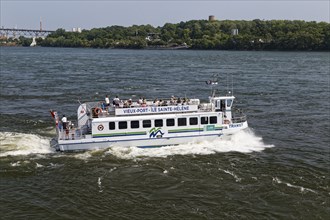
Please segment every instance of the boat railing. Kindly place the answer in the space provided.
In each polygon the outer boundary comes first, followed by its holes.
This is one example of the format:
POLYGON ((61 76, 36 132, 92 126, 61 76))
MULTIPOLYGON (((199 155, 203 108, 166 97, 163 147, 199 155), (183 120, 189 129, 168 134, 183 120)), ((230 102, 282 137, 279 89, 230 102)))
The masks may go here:
POLYGON ((83 139, 83 133, 84 133, 82 129, 77 128, 59 129, 58 127, 57 131, 58 139, 61 140, 76 140, 83 139))
POLYGON ((245 114, 241 113, 240 115, 234 115, 232 118, 232 123, 239 123, 247 121, 247 116, 245 114))
POLYGON ((202 103, 204 104, 199 104, 198 107, 199 111, 201 111, 208 112, 213 110, 213 105, 210 103, 202 103))
MULTIPOLYGON (((104 117, 108 117, 115 116, 116 114, 116 109, 136 108, 147 107, 160 107, 171 106, 192 105, 199 105, 200 103, 199 99, 190 99, 186 102, 177 103, 173 103, 170 99, 161 99, 162 103, 157 105, 151 100, 146 100, 146 102, 141 104, 136 101, 132 101, 130 105, 125 105, 125 103, 121 101, 117 106, 112 103, 111 102, 109 106, 106 106, 104 102, 100 101, 91 102, 87 102, 86 104, 87 110, 92 114, 90 114, 92 118, 104 117)), ((210 111, 211 107, 209 106, 205 107, 204 108, 202 104, 203 111, 210 111)))

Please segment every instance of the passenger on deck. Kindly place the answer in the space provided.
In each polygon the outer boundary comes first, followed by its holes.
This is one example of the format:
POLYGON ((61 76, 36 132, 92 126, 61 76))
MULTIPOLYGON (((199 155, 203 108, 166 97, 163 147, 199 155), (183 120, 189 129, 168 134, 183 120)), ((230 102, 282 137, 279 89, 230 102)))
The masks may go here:
POLYGON ((188 100, 185 96, 182 101, 182 105, 188 105, 188 100))
POLYGON ((75 128, 73 123, 70 127, 72 140, 76 139, 75 138, 75 128))
POLYGON ((118 107, 121 108, 125 107, 124 106, 124 102, 121 100, 120 99, 118 107))
POLYGON ((175 105, 177 100, 178 99, 174 96, 172 96, 170 102, 171 105, 175 105))
POLYGON ((179 105, 183 102, 181 102, 181 98, 179 97, 177 101, 177 105, 179 105))
POLYGON ((138 104, 141 105, 142 105, 143 101, 143 98, 141 96, 139 100, 138 99, 138 104))
POLYGON ((153 106, 159 106, 159 100, 156 98, 153 103, 153 106))
POLYGON ((101 106, 102 110, 105 110, 107 107, 105 103, 101 103, 101 106))
POLYGON ((128 107, 131 108, 132 106, 132 101, 131 97, 128 101, 128 107))
POLYGON ((123 107, 126 108, 130 108, 132 104, 132 99, 129 99, 125 101, 123 107))
POLYGON ((62 119, 61 119, 63 127, 63 130, 66 130, 67 128, 67 119, 65 115, 63 115, 62 119))
POLYGON ((173 105, 174 105, 174 96, 172 96, 170 100, 170 104, 173 105))
POLYGON ((123 106, 123 108, 128 108, 129 107, 128 102, 129 101, 125 100, 123 106))
POLYGON ((69 140, 69 132, 70 134, 69 126, 67 126, 65 130, 65 139, 68 140, 69 140))
POLYGON ((58 124, 58 128, 60 132, 61 130, 61 133, 63 128, 62 121, 59 121, 58 124))
POLYGON ((109 107, 110 105, 110 101, 108 95, 106 95, 105 100, 106 107, 109 107))
POLYGON ((118 98, 118 94, 113 100, 113 102, 114 106, 118 107, 120 103, 120 99, 118 98))
POLYGON ((143 107, 146 107, 147 105, 146 99, 144 98, 143 97, 142 104, 141 106, 143 107))

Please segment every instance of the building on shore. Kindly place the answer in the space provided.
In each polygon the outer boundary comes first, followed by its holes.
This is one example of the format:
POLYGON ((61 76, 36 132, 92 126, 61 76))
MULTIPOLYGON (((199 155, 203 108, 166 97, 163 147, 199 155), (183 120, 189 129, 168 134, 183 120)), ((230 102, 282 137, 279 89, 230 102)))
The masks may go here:
POLYGON ((214 15, 210 15, 209 17, 209 21, 216 21, 216 20, 214 15))
POLYGON ((82 31, 80 27, 74 28, 76 27, 72 28, 72 32, 74 32, 81 33, 82 31))
POLYGON ((238 35, 238 29, 232 29, 231 31, 231 35, 235 35, 233 36, 238 35))

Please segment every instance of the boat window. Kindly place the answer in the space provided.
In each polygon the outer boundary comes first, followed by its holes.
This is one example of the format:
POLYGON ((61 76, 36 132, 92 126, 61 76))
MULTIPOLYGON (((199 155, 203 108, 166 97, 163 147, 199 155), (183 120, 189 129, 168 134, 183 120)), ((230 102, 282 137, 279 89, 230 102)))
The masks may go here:
POLYGON ((201 124, 208 124, 208 117, 201 117, 201 124))
POLYGON ((163 119, 156 119, 155 122, 155 127, 163 127, 163 119))
POLYGON ((143 128, 147 128, 151 127, 151 120, 143 120, 143 128))
POLYGON ((232 103, 233 100, 231 99, 227 99, 227 107, 231 107, 232 103))
POLYGON ((109 130, 115 130, 115 122, 109 122, 109 130))
POLYGON ((220 106, 220 110, 223 111, 224 111, 225 107, 225 100, 221 100, 220 104, 221 102, 220 106))
POLYGON ((178 126, 186 126, 187 124, 187 119, 185 118, 178 118, 178 126))
POLYGON ((210 119, 210 124, 216 124, 217 122, 217 116, 211 116, 210 119))
POLYGON ((221 107, 220 100, 216 100, 215 103, 215 110, 216 112, 221 111, 221 107))
POLYGON ((127 129, 127 122, 125 121, 120 121, 119 124, 119 129, 127 129))
POLYGON ((132 129, 139 128, 139 121, 131 121, 131 127, 132 129))
POLYGON ((192 125, 197 125, 198 123, 198 118, 196 117, 191 117, 193 118, 189 118, 189 124, 192 125))
POLYGON ((175 123, 174 119, 167 119, 166 121, 166 125, 169 126, 174 126, 175 124, 175 123))

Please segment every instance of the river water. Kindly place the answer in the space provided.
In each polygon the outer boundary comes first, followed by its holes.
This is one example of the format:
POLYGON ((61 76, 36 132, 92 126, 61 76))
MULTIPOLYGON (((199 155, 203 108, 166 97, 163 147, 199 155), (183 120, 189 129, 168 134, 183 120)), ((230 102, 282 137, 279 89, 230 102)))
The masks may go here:
POLYGON ((0 162, 0 211, 2 219, 300 219, 330 219, 330 190, 329 186, 330 162, 330 105, 329 75, 330 71, 330 53, 306 52, 248 52, 226 51, 181 51, 36 48, 1 48, 0 162), (219 92, 226 93, 229 89, 237 99, 235 105, 248 115, 249 129, 226 138, 222 138, 212 142, 188 143, 183 145, 151 149, 127 148, 110 148, 105 150, 74 153, 59 153, 50 148, 49 141, 56 133, 48 109, 55 109, 61 114, 66 114, 70 120, 75 120, 78 101, 104 100, 105 95, 136 99, 141 96, 149 98, 177 96, 202 99, 206 102, 211 90, 205 83, 214 74, 220 74, 219 92))

